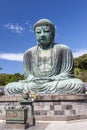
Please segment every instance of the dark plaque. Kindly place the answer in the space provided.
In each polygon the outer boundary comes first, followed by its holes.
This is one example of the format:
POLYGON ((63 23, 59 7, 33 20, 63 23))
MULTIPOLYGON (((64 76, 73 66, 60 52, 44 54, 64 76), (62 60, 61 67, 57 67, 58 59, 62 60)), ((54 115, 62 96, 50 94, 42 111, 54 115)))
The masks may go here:
POLYGON ((6 123, 17 123, 15 124, 19 123, 23 123, 21 124, 26 123, 27 117, 27 109, 6 109, 6 123))

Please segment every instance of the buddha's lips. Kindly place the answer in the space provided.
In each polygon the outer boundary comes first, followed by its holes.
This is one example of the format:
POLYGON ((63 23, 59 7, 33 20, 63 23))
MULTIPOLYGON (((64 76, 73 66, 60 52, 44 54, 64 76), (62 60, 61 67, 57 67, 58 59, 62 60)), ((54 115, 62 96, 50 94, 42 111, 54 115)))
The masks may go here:
POLYGON ((46 40, 46 38, 40 38, 40 40, 46 40))
POLYGON ((46 37, 45 36, 41 36, 40 39, 41 40, 46 40, 46 37))

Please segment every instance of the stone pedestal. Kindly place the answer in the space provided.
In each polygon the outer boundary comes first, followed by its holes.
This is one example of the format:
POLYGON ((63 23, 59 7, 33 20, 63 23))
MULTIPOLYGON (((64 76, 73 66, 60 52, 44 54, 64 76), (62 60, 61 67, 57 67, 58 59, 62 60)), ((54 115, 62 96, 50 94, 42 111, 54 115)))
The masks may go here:
MULTIPOLYGON (((28 110, 27 115, 27 120, 26 124, 15 124, 15 127, 21 127, 25 128, 27 126, 27 122, 30 125, 34 125, 35 123, 36 122, 43 121, 67 121, 74 120, 87 119, 87 94, 76 94, 68 95, 70 94, 62 95, 55 94, 53 95, 36 95, 36 100, 33 102, 28 101, 26 102, 24 101, 23 103, 23 97, 21 95, 17 96, 1 96, 0 99, 0 120, 6 121, 6 109, 7 109, 11 106, 15 106, 15 109, 22 108, 23 108, 24 105, 28 110), (35 122, 34 123, 34 118, 35 120, 35 122)), ((7 128, 9 126, 8 122, 7 124, 7 128)), ((11 125, 12 127, 12 124, 11 125)))
POLYGON ((57 95, 38 95, 36 100, 33 104, 34 108, 34 115, 36 122, 41 121, 67 121, 74 120, 87 119, 87 95, 85 94, 65 95, 59 95, 55 94, 57 95))

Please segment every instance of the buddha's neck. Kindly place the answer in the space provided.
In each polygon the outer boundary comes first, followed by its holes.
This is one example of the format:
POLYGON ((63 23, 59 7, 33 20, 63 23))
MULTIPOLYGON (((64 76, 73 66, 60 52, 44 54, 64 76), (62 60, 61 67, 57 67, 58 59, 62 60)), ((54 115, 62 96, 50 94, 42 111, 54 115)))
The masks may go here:
POLYGON ((52 48, 53 47, 53 43, 49 43, 51 44, 40 44, 38 45, 41 49, 46 50, 48 50, 52 48))

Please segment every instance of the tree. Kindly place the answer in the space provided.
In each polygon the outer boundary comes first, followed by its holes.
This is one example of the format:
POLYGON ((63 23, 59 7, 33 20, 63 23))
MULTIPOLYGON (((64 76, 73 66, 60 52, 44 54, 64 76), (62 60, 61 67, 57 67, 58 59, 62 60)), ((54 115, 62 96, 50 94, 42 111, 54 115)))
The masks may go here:
POLYGON ((16 74, 0 74, 0 85, 3 86, 7 85, 8 83, 17 81, 22 80, 24 79, 24 75, 19 73, 14 73, 16 74))
POLYGON ((75 68, 86 69, 87 69, 87 54, 85 54, 79 57, 74 59, 74 64, 75 68))

